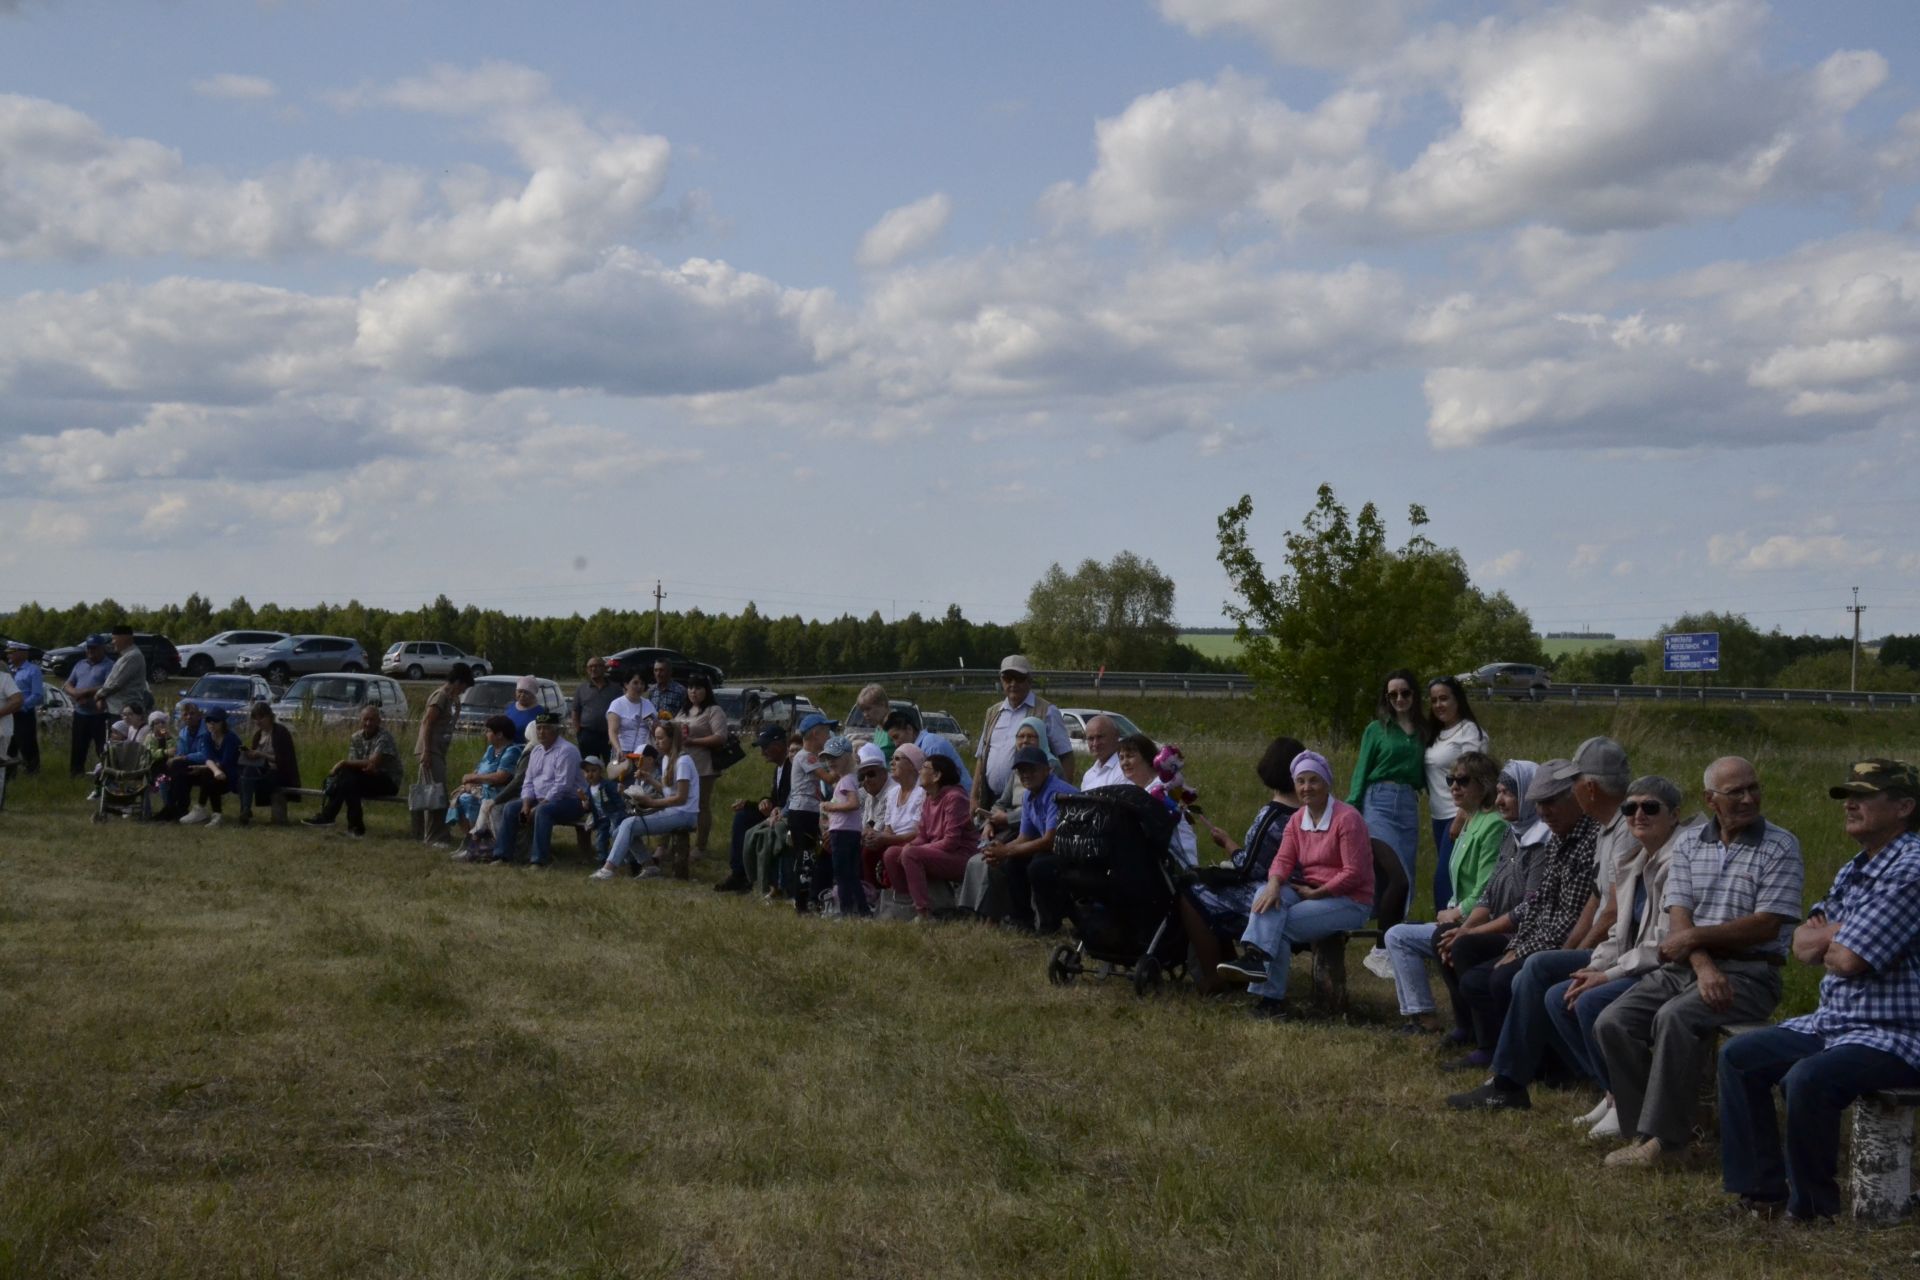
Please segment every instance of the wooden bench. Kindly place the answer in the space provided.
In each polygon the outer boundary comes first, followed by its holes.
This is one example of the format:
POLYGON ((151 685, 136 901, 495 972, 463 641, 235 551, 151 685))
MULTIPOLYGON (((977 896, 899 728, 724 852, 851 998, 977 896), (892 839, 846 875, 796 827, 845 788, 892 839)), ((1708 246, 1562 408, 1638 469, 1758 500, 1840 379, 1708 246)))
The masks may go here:
MULTIPOLYGON (((307 798, 318 798, 324 795, 324 790, 316 788, 278 788, 274 793, 271 804, 272 821, 276 825, 288 825, 287 807, 290 803, 307 798)), ((589 827, 590 814, 570 824, 575 834, 577 849, 591 859, 598 861, 589 827)), ((363 797, 362 804, 388 804, 407 805, 408 797, 402 793, 389 796, 363 797)), ((524 820, 521 825, 523 830, 531 826, 524 820)))

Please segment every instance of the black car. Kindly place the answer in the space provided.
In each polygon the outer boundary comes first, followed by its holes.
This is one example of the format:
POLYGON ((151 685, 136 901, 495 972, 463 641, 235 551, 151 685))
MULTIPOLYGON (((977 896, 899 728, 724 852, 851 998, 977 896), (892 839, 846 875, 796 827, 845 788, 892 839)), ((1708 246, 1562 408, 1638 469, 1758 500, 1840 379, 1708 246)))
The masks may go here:
POLYGON ((654 663, 662 657, 671 663, 675 678, 684 682, 687 676, 696 672, 704 673, 716 688, 724 684, 724 673, 718 666, 692 660, 674 650, 655 647, 634 647, 606 656, 610 676, 617 682, 623 683, 634 670, 640 670, 651 684, 654 663))
MULTIPOLYGON (((166 680, 178 675, 182 669, 181 658, 174 644, 168 637, 152 633, 134 633, 134 643, 146 659, 149 680, 166 680)), ((46 651, 43 667, 49 674, 56 675, 63 681, 70 675, 73 667, 85 654, 84 645, 72 645, 46 651)), ((114 652, 109 646, 107 653, 110 658, 114 652)))

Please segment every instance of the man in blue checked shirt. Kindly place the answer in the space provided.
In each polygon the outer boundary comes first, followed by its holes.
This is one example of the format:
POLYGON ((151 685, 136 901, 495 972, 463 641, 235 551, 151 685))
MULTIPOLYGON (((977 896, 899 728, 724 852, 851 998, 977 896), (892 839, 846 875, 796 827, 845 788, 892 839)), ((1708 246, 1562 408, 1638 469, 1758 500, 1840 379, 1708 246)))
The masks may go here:
POLYGON ((1831 788, 1830 795, 1845 802, 1844 830, 1862 851, 1839 870, 1831 888, 1792 936, 1795 959, 1825 968, 1816 1012, 1731 1039, 1719 1055, 1719 1095, 1724 1187, 1756 1215, 1773 1217, 1783 1208, 1794 1221, 1833 1217, 1839 1210, 1837 1167, 1840 1113, 1861 1095, 1880 1089, 1920 1087, 1920 834, 1920 771, 1903 760, 1872 759, 1853 764, 1847 783, 1831 788), (1785 1095, 1787 1127, 1784 1161, 1772 1094, 1777 1085, 1785 1095))

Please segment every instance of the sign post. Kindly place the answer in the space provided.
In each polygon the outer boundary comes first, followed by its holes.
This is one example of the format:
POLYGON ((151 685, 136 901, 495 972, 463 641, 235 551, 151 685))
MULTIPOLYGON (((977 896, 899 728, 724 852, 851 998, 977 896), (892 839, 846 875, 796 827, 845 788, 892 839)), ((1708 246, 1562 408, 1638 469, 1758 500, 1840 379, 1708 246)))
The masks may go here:
POLYGON ((1673 633, 1665 636, 1663 646, 1663 670, 1670 673, 1707 673, 1720 671, 1719 632, 1701 633, 1673 633))

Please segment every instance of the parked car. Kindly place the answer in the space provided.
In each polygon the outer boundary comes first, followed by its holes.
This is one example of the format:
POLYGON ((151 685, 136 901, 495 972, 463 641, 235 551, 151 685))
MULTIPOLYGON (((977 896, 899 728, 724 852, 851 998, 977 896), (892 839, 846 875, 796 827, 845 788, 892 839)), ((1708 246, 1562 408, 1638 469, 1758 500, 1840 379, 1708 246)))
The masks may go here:
POLYGON ((726 712, 730 731, 740 734, 749 734, 758 728, 761 722, 761 709, 767 701, 778 696, 774 690, 755 686, 721 686, 714 689, 715 702, 726 712))
POLYGON ((1096 716, 1105 716, 1114 722, 1122 737, 1132 736, 1142 732, 1137 725, 1124 715, 1118 712, 1089 708, 1061 708, 1061 715, 1075 752, 1088 752, 1086 741, 1086 722, 1096 716))
POLYGON ((476 677, 486 676, 492 670, 484 657, 467 653, 453 644, 430 641, 399 641, 392 644, 383 656, 381 667, 383 673, 413 680, 428 678, 444 679, 456 663, 466 662, 476 677))
POLYGON ((286 638, 287 633, 268 630, 228 630, 197 643, 180 647, 178 653, 182 663, 181 670, 196 678, 213 671, 229 671, 234 669, 240 656, 248 651, 272 645, 286 638))
POLYGON ((254 702, 274 702, 274 694, 268 682, 261 676, 213 673, 201 676, 182 696, 182 700, 191 700, 204 712, 217 707, 244 720, 254 702))
POLYGON ((49 684, 44 691, 44 696, 37 718, 39 731, 43 738, 57 731, 63 738, 70 730, 75 708, 73 701, 63 690, 49 684))
POLYGON ((663 657, 671 663, 675 678, 684 681, 686 677, 696 671, 705 673, 716 688, 724 684, 724 674, 720 667, 690 659, 676 650, 654 647, 634 647, 607 656, 605 660, 611 677, 617 682, 623 682, 635 668, 643 671, 651 684, 653 663, 663 657))
POLYGON ((799 720, 819 709, 805 695, 791 694, 780 694, 762 702, 760 709, 760 722, 762 726, 773 725, 791 733, 799 720))
POLYGON ((280 686, 293 677, 309 674, 334 672, 357 673, 367 671, 370 665, 366 654, 359 642, 345 637, 314 635, 291 635, 269 646, 242 654, 235 663, 235 669, 242 674, 264 674, 270 682, 280 686))
MULTIPOLYGON (((495 675, 477 679, 474 687, 463 697, 455 728, 462 731, 480 731, 486 719, 503 711, 513 700, 518 677, 509 675, 495 675)), ((566 698, 557 683, 549 679, 538 678, 538 700, 542 708, 563 715, 568 711, 566 698)))
MULTIPOLYGON (((134 643, 146 659, 149 680, 163 681, 179 674, 183 669, 179 652, 168 637, 154 633, 134 633, 134 643)), ((85 654, 84 645, 71 645, 47 651, 44 655, 43 668, 47 674, 57 676, 63 682, 71 673, 73 667, 85 654)))
POLYGON ((1545 669, 1532 664, 1510 663, 1491 663, 1471 672, 1461 674, 1456 677, 1466 687, 1486 692, 1490 696, 1504 696, 1541 700, 1552 684, 1545 669))
POLYGON ((970 748, 970 739, 952 715, 943 711, 929 711, 922 714, 922 725, 924 730, 946 739, 964 759, 970 748))
POLYGON ((388 726, 403 724, 412 717, 405 692, 398 681, 386 676, 361 673, 307 674, 294 681, 274 704, 276 716, 289 720, 318 720, 323 723, 356 723, 362 707, 371 704, 379 707, 388 726))

